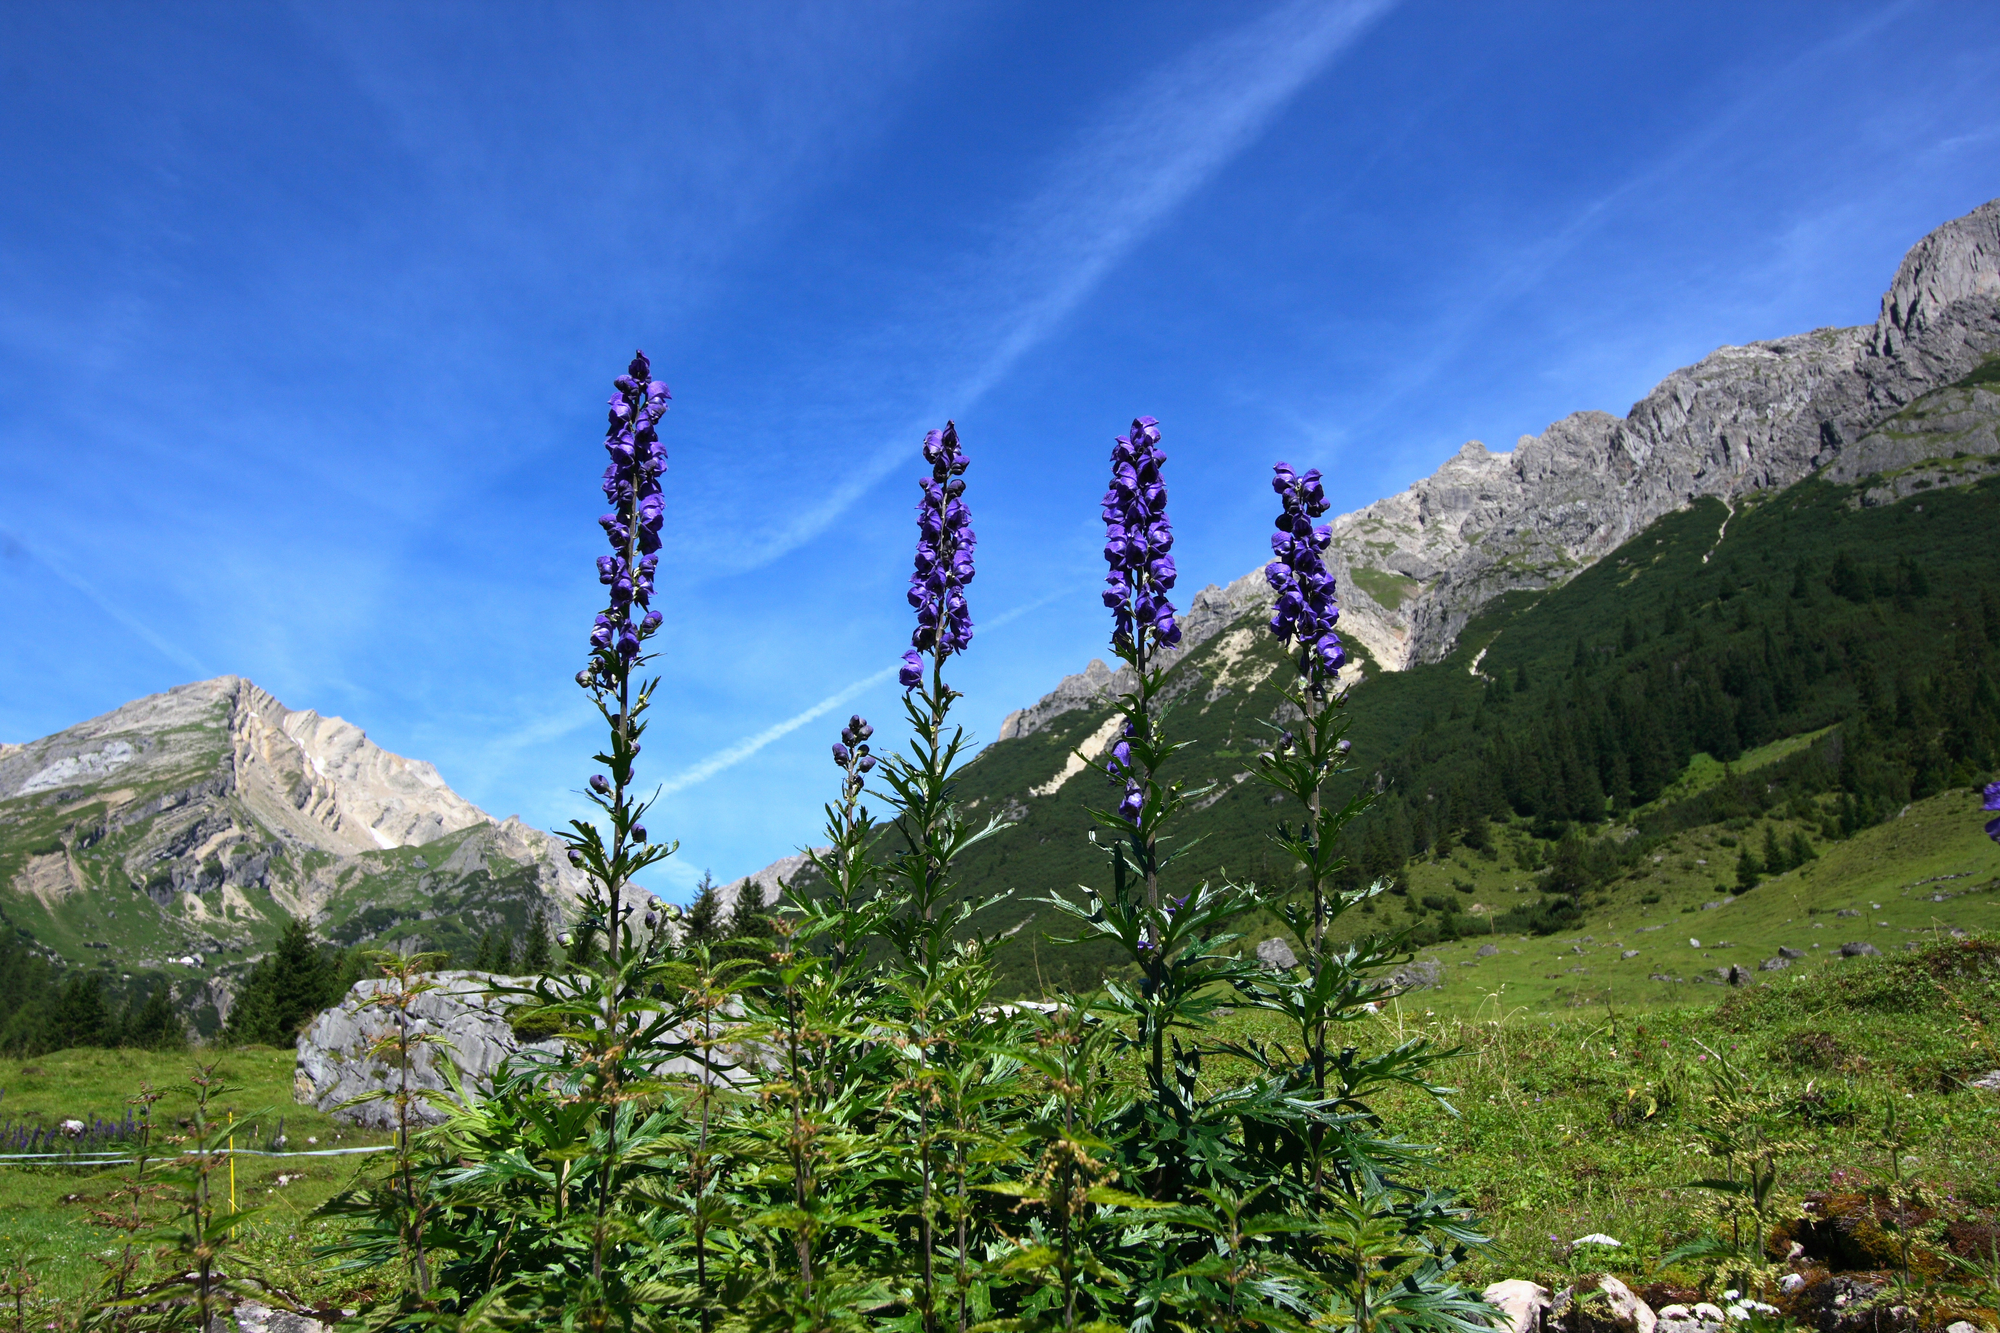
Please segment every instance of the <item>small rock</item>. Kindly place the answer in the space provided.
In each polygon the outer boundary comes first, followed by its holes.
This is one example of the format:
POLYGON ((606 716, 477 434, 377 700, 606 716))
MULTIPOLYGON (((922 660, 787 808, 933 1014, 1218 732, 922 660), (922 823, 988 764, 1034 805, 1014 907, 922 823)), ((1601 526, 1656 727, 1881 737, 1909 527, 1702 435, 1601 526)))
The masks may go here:
POLYGON ((1573 1240, 1572 1246, 1594 1245, 1615 1248, 1622 1248, 1622 1242, 1604 1233, 1590 1233, 1573 1240))
POLYGON ((1806 955, 1803 951, 1786 946, 1779 946, 1778 955, 1786 959, 1795 960, 1803 959, 1806 955))
POLYGON ((1701 948, 1701 943, 1699 939, 1691 937, 1688 942, 1691 948, 1697 949, 1701 948))
POLYGON ((1694 1306, 1692 1312, 1695 1318, 1701 1322, 1720 1326, 1726 1322, 1723 1311, 1713 1303, 1701 1302, 1694 1306))
POLYGON ((1496 956, 1499 952, 1497 946, 1490 943, 1480 946, 1476 953, 1477 957, 1483 958, 1496 956))
POLYGON ((1970 1321, 1960 1320, 1946 1326, 1945 1333, 1981 1333, 1970 1321))
POLYGON ((1549 1290, 1534 1282, 1522 1279, 1508 1279, 1488 1285, 1482 1293, 1482 1299, 1502 1312, 1506 1328, 1512 1333, 1540 1333, 1543 1317, 1553 1301, 1549 1290))
POLYGON ((1629 949, 1621 952, 1621 960, 1628 960, 1635 958, 1639 955, 1639 951, 1635 949, 1629 949))
POLYGON ((1996 1092, 2000 1092, 2000 1069, 1996 1069, 1970 1081, 1969 1086, 1975 1089, 1996 1092))
POLYGON ((1272 970, 1288 970, 1298 965, 1298 960, 1293 950, 1283 938, 1273 937, 1265 940, 1256 946, 1256 955, 1262 967, 1272 970))
POLYGON ((1417 990, 1440 987, 1444 984, 1444 969, 1442 963, 1435 959, 1417 959, 1391 971, 1389 979, 1396 986, 1404 990, 1417 990))
POLYGON ((1839 909, 1835 915, 1839 918, 1859 918, 1862 914, 1859 909, 1839 909))
POLYGON ((1719 969, 1729 985, 1734 986, 1740 986, 1750 984, 1753 979, 1753 975, 1749 969, 1737 964, 1733 964, 1725 969, 1719 969))
POLYGON ((1605 1273, 1598 1280, 1598 1286, 1607 1298, 1611 1320, 1625 1333, 1656 1333, 1657 1317, 1652 1309, 1625 1284, 1614 1276, 1605 1273))
POLYGON ((1854 941, 1842 944, 1838 953, 1844 957, 1879 956, 1881 951, 1873 944, 1863 941, 1854 941))
POLYGON ((1796 1273, 1787 1273, 1779 1279, 1778 1285, 1780 1290, 1787 1294, 1794 1293, 1804 1286, 1806 1280, 1803 1275, 1796 1273))
POLYGON ((1787 969, 1791 964, 1791 960, 1782 956, 1775 956, 1766 960, 1758 966, 1760 971, 1775 971, 1787 969))
POLYGON ((1720 1311, 1705 1303, 1690 1310, 1688 1306, 1676 1304, 1663 1307, 1656 1313, 1656 1333, 1719 1333, 1723 1323, 1720 1311), (1703 1312, 1713 1312, 1715 1317, 1711 1319, 1703 1312))

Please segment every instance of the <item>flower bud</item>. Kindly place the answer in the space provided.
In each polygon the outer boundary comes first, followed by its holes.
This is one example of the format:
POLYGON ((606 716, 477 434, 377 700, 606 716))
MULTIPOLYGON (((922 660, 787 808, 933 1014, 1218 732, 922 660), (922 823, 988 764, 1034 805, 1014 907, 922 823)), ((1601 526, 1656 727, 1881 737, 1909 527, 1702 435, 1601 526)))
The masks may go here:
POLYGON ((601 795, 608 794, 611 790, 610 785, 606 778, 600 774, 593 774, 589 780, 590 788, 601 795))
POLYGON ((836 743, 831 748, 832 757, 837 766, 845 767, 850 761, 851 754, 846 744, 836 743))
POLYGON ((572 848, 567 853, 568 860, 573 867, 582 867, 584 863, 584 857, 578 849, 572 848))
POLYGON ((648 841, 648 836, 646 828, 642 825, 633 827, 631 833, 633 841, 637 843, 643 844, 648 841))
POLYGON ((871 755, 864 754, 857 765, 858 771, 865 773, 871 770, 876 764, 876 759, 871 755))

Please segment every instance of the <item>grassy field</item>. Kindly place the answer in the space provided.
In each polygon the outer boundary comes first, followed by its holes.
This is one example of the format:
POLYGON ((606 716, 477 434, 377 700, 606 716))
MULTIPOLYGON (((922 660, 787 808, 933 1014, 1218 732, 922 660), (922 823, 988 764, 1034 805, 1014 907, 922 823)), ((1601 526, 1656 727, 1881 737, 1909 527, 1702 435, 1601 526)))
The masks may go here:
MULTIPOLYGON (((1658 849, 1646 866, 1588 909, 1581 927, 1550 936, 1473 936, 1419 951, 1446 964, 1446 984, 1423 995, 1425 1006, 1440 1014, 1543 1013, 1591 1008, 1601 1013, 1714 1003, 1729 992, 1718 972, 1737 964, 1768 980, 1759 967, 1785 946, 1806 954, 1785 971, 1803 974, 1847 965, 1839 946, 1863 941, 1888 954, 1947 938, 1956 931, 2000 931, 2000 847, 1983 835, 1977 796, 1956 790, 1912 805, 1899 817, 1822 848, 1819 858, 1741 894, 1733 888, 1738 839, 1771 822, 1786 839, 1797 825, 1781 819, 1738 831, 1712 825, 1680 835, 1658 849)), ((1528 899, 1534 878, 1501 855, 1490 860, 1461 848, 1444 860, 1412 863, 1410 893, 1448 894, 1469 883, 1471 904, 1482 914, 1528 899)))
MULTIPOLYGON (((1812 1192, 1872 1198, 1900 1173, 1921 1203, 1915 1268, 1937 1270, 1943 1250, 1991 1232, 2000 1218, 2000 1094, 1976 1090, 1967 1081, 2000 1066, 2000 938, 1976 935, 1876 957, 1792 968, 1747 989, 1684 988, 1644 1010, 1622 1004, 1538 1010, 1495 996, 1461 1008, 1441 1003, 1461 983, 1407 997, 1355 1025, 1354 1044, 1373 1049, 1419 1034, 1460 1051, 1442 1076, 1455 1087, 1449 1111, 1411 1094, 1381 1104, 1389 1126, 1410 1141, 1435 1147, 1424 1175, 1459 1190, 1480 1209, 1498 1243, 1471 1266, 1473 1282, 1520 1275, 1554 1283, 1608 1268, 1662 1301, 1691 1291, 1699 1276, 1682 1267, 1660 1272, 1661 1255, 1704 1229, 1703 1194, 1688 1182, 1715 1173, 1700 1136, 1717 1118, 1714 1077, 1726 1060, 1741 1086, 1782 1116, 1788 1141, 1779 1193, 1790 1216, 1812 1192), (1570 1241, 1593 1232, 1617 1237, 1619 1249, 1574 1248, 1570 1241), (1893 1108, 1902 1140, 1893 1163, 1883 1131, 1893 1108)), ((38 1323, 67 1328, 86 1306, 109 1235, 89 1225, 89 1204, 112 1185, 111 1173, 0 1168, 0 1262, 41 1255, 38 1323)), ((353 1303, 375 1277, 332 1273, 312 1253, 335 1233, 308 1213, 366 1167, 353 1158, 306 1163, 243 1158, 238 1195, 269 1210, 247 1227, 250 1255, 272 1280, 308 1298, 353 1303)), ((0 1117, 118 1116, 141 1082, 183 1086, 190 1058, 125 1052, 75 1051, 0 1065, 0 1117)), ((236 1109, 246 1145, 267 1146, 279 1123, 293 1148, 381 1142, 290 1102, 291 1052, 256 1048, 219 1053, 220 1073, 241 1089, 220 1103, 236 1109)), ((1220 1019, 1221 1036, 1277 1036, 1266 1016, 1242 1009, 1220 1019)), ((188 1111, 184 1093, 159 1103, 159 1123, 170 1127, 188 1111)))
MULTIPOLYGON (((388 1136, 335 1123, 330 1116, 292 1102, 294 1052, 261 1047, 176 1054, 102 1049, 67 1050, 24 1060, 0 1060, 0 1123, 53 1124, 68 1118, 121 1120, 131 1097, 146 1085, 166 1093, 154 1107, 155 1131, 169 1141, 183 1135, 193 1105, 189 1074, 197 1060, 216 1062, 215 1075, 234 1090, 212 1100, 211 1113, 236 1114, 238 1148, 307 1150, 384 1143, 388 1136)), ((88 1303, 113 1242, 112 1233, 91 1224, 91 1207, 116 1185, 120 1172, 0 1165, 0 1265, 32 1258, 46 1322, 67 1327, 88 1303)), ((239 1156, 235 1187, 241 1206, 266 1210, 247 1227, 250 1254, 271 1281, 316 1299, 351 1291, 358 1283, 330 1275, 312 1251, 329 1236, 326 1224, 309 1220, 312 1211, 367 1167, 368 1156, 301 1159, 239 1156)))

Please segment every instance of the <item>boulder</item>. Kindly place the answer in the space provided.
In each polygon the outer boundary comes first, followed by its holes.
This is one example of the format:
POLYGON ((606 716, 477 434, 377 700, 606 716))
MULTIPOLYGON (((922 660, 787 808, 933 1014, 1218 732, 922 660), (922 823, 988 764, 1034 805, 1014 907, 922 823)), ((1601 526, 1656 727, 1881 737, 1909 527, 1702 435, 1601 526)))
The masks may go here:
POLYGON ((1476 956, 1482 958, 1497 956, 1500 951, 1496 945, 1489 943, 1481 946, 1476 952, 1476 956))
POLYGON ((1605 1296, 1611 1321, 1624 1333, 1656 1333, 1657 1319, 1655 1312, 1624 1283, 1612 1275, 1604 1274, 1597 1281, 1598 1288, 1605 1296))
POLYGON ((1553 1300, 1547 1288, 1526 1279, 1508 1279, 1491 1284, 1481 1293, 1484 1300, 1501 1311, 1507 1333, 1542 1333, 1543 1320, 1553 1300))
POLYGON ((1639 956, 1639 951, 1635 949, 1628 949, 1621 952, 1621 960, 1629 960, 1639 956))
POLYGON ((1802 959, 1806 956, 1803 951, 1787 946, 1780 946, 1778 950, 1778 956, 1793 961, 1802 959))
POLYGON ((1845 957, 1880 956, 1880 950, 1872 944, 1865 941, 1855 941, 1842 944, 1839 950, 1840 955, 1845 957))
MULTIPOLYGON (((392 984, 376 978, 357 982, 340 1003, 322 1013, 299 1040, 295 1070, 294 1099, 357 1125, 387 1129, 395 1124, 395 1107, 386 1098, 340 1108, 355 1097, 394 1090, 400 1077, 391 1063, 369 1058, 368 1050, 379 1038, 395 1033, 395 1014, 369 1003, 392 984)), ((509 1026, 505 1014, 514 1002, 491 995, 492 974, 448 970, 430 976, 436 987, 410 1002, 411 1034, 438 1038, 450 1046, 426 1043, 413 1051, 411 1086, 434 1094, 448 1091, 437 1059, 448 1058, 468 1084, 484 1088, 501 1061, 526 1049, 559 1054, 560 1042, 521 1043, 509 1026)), ((446 1113, 426 1099, 411 1109, 414 1117, 428 1124, 442 1123, 446 1113)))
POLYGON ((1256 956, 1263 967, 1272 970, 1288 970, 1298 965, 1298 959, 1287 941, 1279 937, 1271 937, 1256 945, 1256 956))
POLYGON ((1759 965, 1759 971, 1777 971, 1789 968, 1791 964, 1790 959, 1781 955, 1769 958, 1759 965))
POLYGON ((1753 974, 1745 967, 1739 964, 1731 964, 1726 968, 1718 969, 1719 976, 1731 986, 1740 986, 1749 984, 1753 979, 1753 974))
POLYGON ((1441 987, 1444 983, 1445 970, 1441 961, 1434 959, 1417 959, 1403 965, 1391 971, 1389 979, 1394 985, 1403 990, 1418 990, 1441 987))
POLYGON ((1724 1322, 1721 1311, 1711 1304, 1703 1303, 1692 1308, 1677 1304, 1662 1307, 1657 1313, 1656 1333, 1720 1333, 1724 1322))

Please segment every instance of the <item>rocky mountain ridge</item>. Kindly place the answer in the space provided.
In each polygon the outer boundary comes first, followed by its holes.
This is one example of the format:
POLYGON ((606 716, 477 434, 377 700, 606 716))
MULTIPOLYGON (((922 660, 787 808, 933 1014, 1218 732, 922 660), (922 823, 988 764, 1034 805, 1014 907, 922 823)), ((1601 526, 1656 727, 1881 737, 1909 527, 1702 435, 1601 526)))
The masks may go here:
MULTIPOLYGON (((1573 413, 1501 454, 1471 440, 1427 479, 1330 522, 1335 535, 1326 560, 1339 581, 1343 631, 1383 669, 1398 670, 1447 656, 1468 621, 1499 595, 1560 585, 1665 515, 1710 495, 1731 504, 1747 494, 1782 489, 1815 473, 1843 483, 1961 453, 1953 480, 1992 467, 2000 452, 1991 403, 2000 385, 1952 387, 2000 351, 2000 199, 1934 230, 1909 250, 1884 297, 1876 324, 1725 347, 1667 377, 1621 419, 1595 409, 1573 413), (1926 395, 1943 400, 1912 411, 1926 395)), ((1000 740, 1030 736, 1063 713, 1097 706, 1130 683, 1095 660, 1035 703, 1006 716, 1000 740)), ((1180 654, 1183 658, 1270 596, 1259 568, 1223 587, 1205 587, 1189 606, 1180 654)), ((1868 493, 1878 503, 1948 479, 1922 474, 1868 493)))
POLYGON ((555 840, 513 818, 498 821, 452 791, 432 765, 387 752, 343 719, 290 708, 248 680, 226 675, 148 696, 38 741, 0 748, 0 914, 51 955, 131 968, 191 969, 203 974, 255 956, 289 916, 303 918, 337 942, 450 944, 445 934, 513 925, 538 908, 552 914, 582 888, 555 840))

